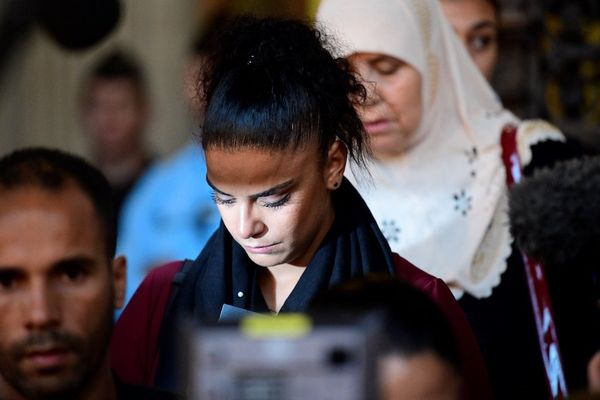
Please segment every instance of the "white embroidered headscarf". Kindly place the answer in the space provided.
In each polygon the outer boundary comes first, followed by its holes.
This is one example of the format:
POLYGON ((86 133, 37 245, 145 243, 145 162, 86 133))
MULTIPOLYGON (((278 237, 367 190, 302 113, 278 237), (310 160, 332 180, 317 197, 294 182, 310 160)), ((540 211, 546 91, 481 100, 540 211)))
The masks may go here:
POLYGON ((512 250, 508 226, 505 174, 501 158, 500 135, 504 126, 511 123, 519 126, 518 140, 523 163, 531 160, 530 145, 548 138, 561 140, 561 134, 546 123, 523 123, 503 108, 492 89, 477 68, 443 16, 437 0, 322 0, 317 16, 319 27, 339 40, 344 56, 360 53, 380 53, 398 58, 414 67, 421 74, 423 107, 422 120, 414 135, 419 140, 409 151, 392 160, 375 161, 371 169, 375 185, 357 185, 393 249, 411 262, 448 283, 456 297, 460 297, 465 291, 478 298, 490 296, 506 267, 506 259, 512 250))

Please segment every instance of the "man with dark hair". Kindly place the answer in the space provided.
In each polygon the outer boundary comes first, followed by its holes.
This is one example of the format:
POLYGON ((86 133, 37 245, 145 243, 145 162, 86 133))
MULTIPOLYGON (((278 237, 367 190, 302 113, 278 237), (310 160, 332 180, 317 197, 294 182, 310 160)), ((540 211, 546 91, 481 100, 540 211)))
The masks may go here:
POLYGON ((145 77, 137 61, 131 56, 116 49, 102 58, 92 67, 82 87, 80 113, 82 126, 89 140, 91 158, 110 182, 113 192, 116 219, 119 214, 122 203, 137 180, 150 163, 151 157, 145 146, 144 135, 149 116, 149 108, 145 77))
POLYGON ((109 184, 99 171, 80 158, 55 150, 33 148, 14 152, 0 159, 0 398, 4 400, 39 399, 116 399, 161 398, 145 390, 124 385, 114 380, 109 364, 107 348, 112 329, 114 308, 122 306, 125 283, 125 258, 114 256, 116 238, 112 215, 109 184))

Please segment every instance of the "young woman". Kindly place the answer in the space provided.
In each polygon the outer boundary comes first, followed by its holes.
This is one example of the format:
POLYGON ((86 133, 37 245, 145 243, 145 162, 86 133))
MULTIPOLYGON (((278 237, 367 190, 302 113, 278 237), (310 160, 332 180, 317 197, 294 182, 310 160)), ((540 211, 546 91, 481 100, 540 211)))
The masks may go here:
POLYGON ((376 183, 358 187, 393 250, 446 282, 460 301, 476 331, 494 381, 497 398, 509 398, 516 393, 529 398, 542 398, 546 389, 534 321, 520 254, 513 251, 506 208, 506 177, 501 155, 500 133, 509 125, 517 126, 517 143, 522 163, 529 169, 550 162, 561 150, 562 134, 548 124, 540 121, 520 121, 504 109, 443 16, 438 0, 372 0, 322 0, 317 19, 324 29, 336 34, 344 49, 343 54, 362 76, 369 91, 368 99, 360 109, 360 116, 368 133, 377 160, 370 169, 376 183))
POLYGON ((182 315, 215 322, 231 306, 251 311, 272 313, 305 311, 315 293, 345 280, 375 272, 393 274, 427 293, 441 308, 452 325, 461 350, 461 360, 466 376, 466 397, 487 398, 485 371, 471 332, 458 305, 443 282, 424 273, 393 253, 361 197, 343 175, 348 157, 358 166, 364 166, 367 148, 361 122, 353 106, 362 98, 364 89, 349 71, 344 60, 335 60, 324 47, 324 40, 316 30, 296 21, 241 19, 221 36, 205 81, 206 116, 201 137, 207 168, 206 180, 214 191, 214 198, 223 222, 195 261, 176 276, 177 294, 173 299, 170 281, 182 264, 173 264, 157 269, 145 280, 117 323, 111 350, 113 365, 120 378, 128 382, 157 385, 173 389, 183 387, 176 381, 183 369, 175 357, 178 345, 176 318, 182 315))
POLYGON ((465 46, 476 65, 489 82, 492 77, 493 73, 498 60, 498 39, 500 19, 499 5, 497 0, 440 0, 443 12, 461 41, 465 46))

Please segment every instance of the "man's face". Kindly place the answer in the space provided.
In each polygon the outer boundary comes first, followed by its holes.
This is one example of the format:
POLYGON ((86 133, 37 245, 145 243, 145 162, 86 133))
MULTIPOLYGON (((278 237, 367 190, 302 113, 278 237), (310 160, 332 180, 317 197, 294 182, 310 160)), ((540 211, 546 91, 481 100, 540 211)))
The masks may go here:
POLYGON ((130 152, 134 146, 138 146, 147 120, 147 111, 138 89, 132 81, 123 78, 121 79, 95 79, 89 86, 83 109, 82 120, 85 130, 89 134, 93 147, 102 159, 110 159, 110 157, 118 157, 123 152, 130 152))
POLYGON ((112 310, 121 301, 124 282, 124 264, 119 260, 114 261, 112 269, 106 255, 103 231, 91 201, 72 184, 61 190, 53 192, 34 187, 26 187, 0 193, 0 398, 17 392, 29 399, 60 398, 81 391, 103 366, 107 365, 106 350, 112 327, 112 310))

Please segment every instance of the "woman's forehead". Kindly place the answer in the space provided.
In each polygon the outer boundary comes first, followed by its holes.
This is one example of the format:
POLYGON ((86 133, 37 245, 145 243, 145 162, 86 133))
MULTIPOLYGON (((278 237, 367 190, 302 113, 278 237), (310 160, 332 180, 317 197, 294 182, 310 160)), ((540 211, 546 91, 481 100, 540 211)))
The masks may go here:
POLYGON ((239 190, 248 191, 252 193, 263 190, 290 180, 297 180, 307 174, 318 170, 320 166, 319 161, 320 154, 316 145, 298 149, 274 150, 252 149, 253 148, 231 150, 221 149, 211 149, 205 151, 207 170, 207 179, 214 186, 223 192, 239 190))

